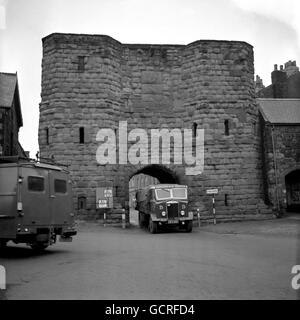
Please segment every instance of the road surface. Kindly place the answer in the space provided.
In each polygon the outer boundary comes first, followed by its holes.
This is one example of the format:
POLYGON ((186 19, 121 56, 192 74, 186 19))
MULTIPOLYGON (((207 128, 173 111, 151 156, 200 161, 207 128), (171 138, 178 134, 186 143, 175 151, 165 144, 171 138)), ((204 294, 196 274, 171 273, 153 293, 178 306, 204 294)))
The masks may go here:
POLYGON ((269 221, 234 223, 205 226, 200 228, 195 227, 192 233, 176 232, 169 232, 153 235, 136 227, 125 229, 118 227, 109 227, 88 223, 79 224, 79 232, 72 243, 56 243, 41 254, 36 254, 25 245, 9 243, 8 248, 0 254, 0 264, 6 268, 7 276, 7 291, 0 290, 1 299, 148 299, 297 299, 299 292, 291 287, 292 274, 291 269, 293 265, 300 264, 299 255, 299 219, 283 219, 269 221))

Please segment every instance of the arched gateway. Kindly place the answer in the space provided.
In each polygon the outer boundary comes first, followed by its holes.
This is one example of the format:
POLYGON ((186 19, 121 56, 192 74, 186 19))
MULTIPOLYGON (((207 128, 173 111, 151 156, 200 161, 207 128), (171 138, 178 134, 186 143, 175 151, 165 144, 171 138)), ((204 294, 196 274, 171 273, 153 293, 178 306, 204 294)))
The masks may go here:
MULTIPOLYGON (((207 40, 194 42, 187 45, 153 45, 123 44, 108 36, 92 35, 60 34, 55 33, 43 38, 42 85, 39 131, 39 144, 42 157, 54 156, 56 161, 69 164, 74 184, 74 208, 83 203, 77 199, 85 199, 84 209, 80 209, 81 218, 96 217, 96 188, 109 187, 113 194, 112 210, 124 208, 128 214, 128 182, 132 176, 138 173, 150 174, 163 182, 173 181, 188 185, 192 210, 198 210, 203 218, 211 216, 211 197, 205 193, 208 188, 218 188, 219 192, 216 198, 216 212, 223 219, 270 212, 263 203, 260 139, 257 129, 258 115, 254 89, 253 47, 245 42, 207 40), (158 156, 153 162, 150 137, 154 130, 167 130, 174 140, 170 145, 177 153, 160 161, 158 156), (200 155, 204 161, 202 169, 198 171, 193 162, 200 155), (205 145, 198 156, 197 142, 201 132, 205 145), (140 132, 145 133, 147 137, 141 138, 140 132), (126 129, 120 129, 122 124, 126 123, 126 129), (184 130, 190 130, 189 137, 184 130), (102 136, 106 131, 107 137, 102 136)), ((168 147, 163 145, 160 151, 166 151, 168 147)))

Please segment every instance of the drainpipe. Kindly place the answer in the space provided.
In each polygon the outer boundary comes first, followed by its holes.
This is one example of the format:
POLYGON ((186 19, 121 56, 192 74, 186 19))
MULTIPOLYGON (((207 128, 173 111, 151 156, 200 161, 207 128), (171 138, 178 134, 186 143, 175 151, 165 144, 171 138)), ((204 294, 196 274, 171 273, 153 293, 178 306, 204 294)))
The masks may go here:
POLYGON ((279 218, 280 216, 280 206, 279 202, 278 185, 278 181, 277 168, 277 164, 276 151, 275 144, 274 133, 275 129, 274 125, 272 125, 271 130, 272 141, 273 153, 274 168, 275 176, 275 180, 276 198, 276 202, 277 208, 276 217, 279 218))

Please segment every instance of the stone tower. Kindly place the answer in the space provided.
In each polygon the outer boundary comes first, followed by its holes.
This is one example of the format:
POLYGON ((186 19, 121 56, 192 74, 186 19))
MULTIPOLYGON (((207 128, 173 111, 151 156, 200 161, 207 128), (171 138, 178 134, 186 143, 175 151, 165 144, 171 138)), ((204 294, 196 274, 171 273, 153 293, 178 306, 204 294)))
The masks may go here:
POLYGON ((206 194, 206 188, 219 188, 219 193, 216 197, 216 211, 220 219, 230 219, 247 217, 257 214, 271 213, 264 203, 260 139, 257 106, 255 100, 253 53, 252 46, 244 42, 204 40, 182 45, 123 44, 108 36, 100 35, 62 34, 55 33, 43 38, 42 87, 40 110, 39 143, 42 157, 53 157, 59 162, 68 164, 74 183, 74 206, 78 210, 78 199, 85 199, 86 203, 81 214, 86 218, 99 216, 102 210, 96 210, 96 188, 106 186, 113 187, 115 209, 124 208, 128 211, 128 183, 131 177, 139 173, 149 174, 162 182, 175 182, 188 185, 190 190, 190 201, 192 209, 201 213, 203 219, 211 217, 211 197, 206 194), (98 129, 107 128, 115 129, 117 140, 119 121, 127 121, 128 131, 140 127, 150 133, 150 129, 199 128, 204 129, 205 149, 204 171, 200 174, 194 175, 185 175, 185 164, 140 164, 99 164, 96 159, 96 153, 100 143, 96 140, 98 129))

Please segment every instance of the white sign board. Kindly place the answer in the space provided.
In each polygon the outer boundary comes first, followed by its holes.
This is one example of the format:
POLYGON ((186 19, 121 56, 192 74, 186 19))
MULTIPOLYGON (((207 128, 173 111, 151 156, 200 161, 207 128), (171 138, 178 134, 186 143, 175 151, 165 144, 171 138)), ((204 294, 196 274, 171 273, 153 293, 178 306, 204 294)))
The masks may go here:
POLYGON ((104 189, 104 196, 105 198, 109 198, 113 196, 112 193, 112 189, 104 189))
POLYGON ((214 189, 208 189, 206 190, 206 194, 218 194, 218 189, 216 188, 214 189))
POLYGON ((0 290, 5 290, 6 288, 6 271, 4 266, 0 265, 0 290))
POLYGON ((98 207, 101 208, 107 208, 108 206, 108 201, 105 199, 100 199, 98 202, 98 207))
POLYGON ((96 190, 96 200, 97 208, 113 208, 113 188, 111 187, 98 187, 96 190))

